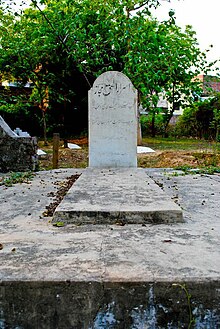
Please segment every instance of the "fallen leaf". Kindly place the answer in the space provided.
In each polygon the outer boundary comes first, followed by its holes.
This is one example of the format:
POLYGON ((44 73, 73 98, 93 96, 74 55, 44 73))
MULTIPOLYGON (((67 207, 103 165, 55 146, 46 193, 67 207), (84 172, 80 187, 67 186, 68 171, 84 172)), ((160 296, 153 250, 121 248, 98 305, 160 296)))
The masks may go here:
POLYGON ((57 221, 59 222, 53 223, 53 226, 57 227, 61 227, 65 226, 64 222, 61 221, 57 221))

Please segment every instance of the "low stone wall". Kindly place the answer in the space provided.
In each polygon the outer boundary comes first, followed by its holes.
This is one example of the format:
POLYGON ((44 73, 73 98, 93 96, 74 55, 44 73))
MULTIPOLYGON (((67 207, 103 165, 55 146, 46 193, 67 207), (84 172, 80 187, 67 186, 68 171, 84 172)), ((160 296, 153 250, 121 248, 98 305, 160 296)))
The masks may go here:
POLYGON ((68 329, 72 328, 77 329, 138 329, 142 328, 161 329, 195 328, 218 329, 220 321, 219 296, 217 296, 218 283, 188 283, 186 287, 184 283, 176 283, 176 287, 172 283, 160 282, 155 283, 121 282, 74 282, 66 280, 66 282, 22 282, 16 281, 0 283, 0 328, 30 328, 53 329, 57 328, 68 329), (188 301, 187 293, 191 296, 188 301), (185 287, 186 292, 180 287, 185 287))
POLYGON ((22 137, 15 134, 6 123, 0 115, 0 172, 19 171, 33 171, 37 169, 38 162, 37 151, 37 139, 34 137, 22 137))

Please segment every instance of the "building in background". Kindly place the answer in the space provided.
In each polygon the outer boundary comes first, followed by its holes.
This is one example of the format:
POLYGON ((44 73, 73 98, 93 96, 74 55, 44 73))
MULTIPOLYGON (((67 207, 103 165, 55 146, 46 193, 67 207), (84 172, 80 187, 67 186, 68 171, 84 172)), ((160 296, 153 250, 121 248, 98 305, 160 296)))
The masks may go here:
POLYGON ((220 78, 216 76, 206 75, 202 74, 195 77, 196 80, 201 82, 201 87, 203 91, 202 95, 201 96, 201 100, 203 100, 207 99, 215 93, 216 93, 220 92, 220 78))

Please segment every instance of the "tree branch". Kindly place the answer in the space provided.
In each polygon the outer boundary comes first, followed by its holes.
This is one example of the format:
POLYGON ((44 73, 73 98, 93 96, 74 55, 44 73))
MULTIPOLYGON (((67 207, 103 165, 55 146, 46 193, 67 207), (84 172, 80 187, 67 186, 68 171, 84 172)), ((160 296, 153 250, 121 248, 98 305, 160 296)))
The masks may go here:
MULTIPOLYGON (((31 0, 31 1, 35 7, 39 10, 41 14, 44 18, 53 31, 57 36, 59 40, 62 44, 64 47, 68 52, 70 54, 71 52, 69 48, 66 44, 65 42, 67 38, 66 36, 64 40, 59 34, 58 34, 56 29, 55 29, 53 25, 49 19, 41 9, 38 5, 36 1, 37 0, 31 0)), ((83 72, 82 71, 83 76, 88 84, 90 88, 92 87, 85 73, 83 72)), ((74 64, 77 66, 77 63, 74 64)))

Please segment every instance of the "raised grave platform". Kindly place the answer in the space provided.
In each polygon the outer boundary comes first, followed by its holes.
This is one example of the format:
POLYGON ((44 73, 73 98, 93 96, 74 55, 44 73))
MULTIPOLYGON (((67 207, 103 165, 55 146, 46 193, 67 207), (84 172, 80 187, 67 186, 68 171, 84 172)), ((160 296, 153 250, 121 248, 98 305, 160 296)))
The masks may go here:
POLYGON ((69 191, 62 202, 57 208, 54 215, 53 222, 61 221, 67 224, 71 223, 76 224, 136 224, 155 223, 153 224, 166 223, 183 222, 182 209, 168 197, 162 190, 146 173, 143 169, 131 168, 127 169, 125 168, 109 169, 87 168, 69 191))
POLYGON ((64 329, 139 328, 188 328, 191 318, 195 320, 194 328, 206 328, 215 329, 220 328, 220 219, 219 215, 220 175, 187 175, 183 176, 175 171, 158 169, 143 169, 143 171, 159 183, 171 198, 177 196, 183 210, 184 222, 170 225, 70 225, 55 227, 48 222, 49 217, 42 217, 43 212, 53 199, 54 195, 72 175, 79 174, 85 169, 60 169, 56 170, 37 172, 30 184, 16 184, 9 188, 0 185, 1 202, 0 207, 1 218, 0 259, 0 328, 31 328, 50 329, 60 328, 64 329))

